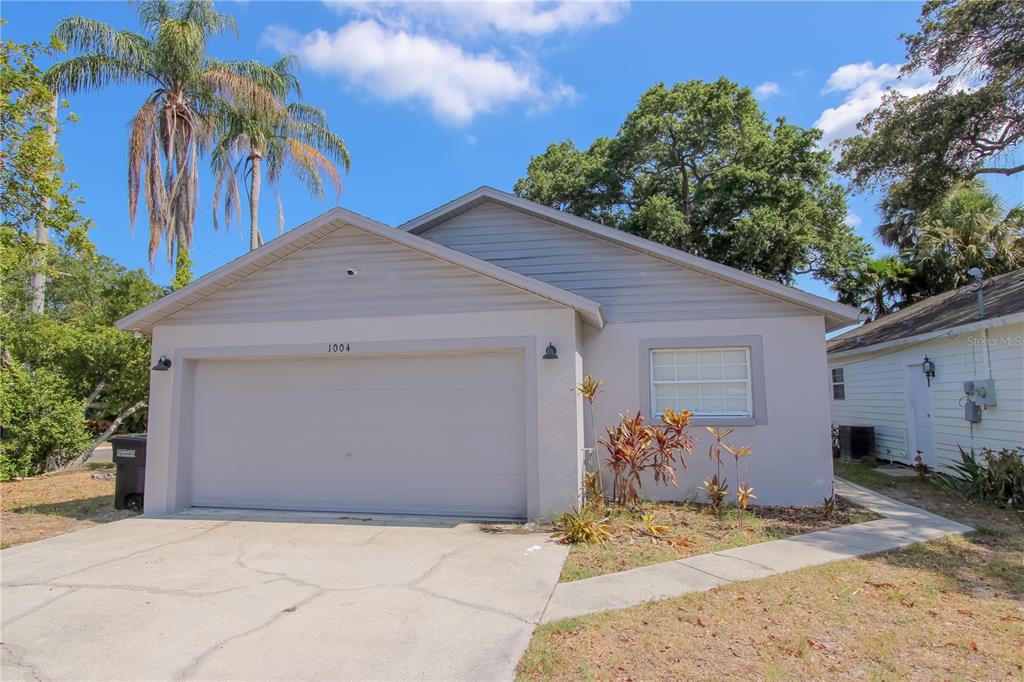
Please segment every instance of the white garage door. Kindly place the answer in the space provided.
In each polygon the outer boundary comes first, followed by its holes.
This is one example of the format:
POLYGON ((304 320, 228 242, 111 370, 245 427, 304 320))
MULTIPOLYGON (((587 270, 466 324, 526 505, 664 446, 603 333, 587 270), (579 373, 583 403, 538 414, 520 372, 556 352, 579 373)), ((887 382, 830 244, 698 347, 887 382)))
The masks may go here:
POLYGON ((193 506, 459 515, 521 518, 526 516, 525 414, 523 353, 494 351, 374 356, 341 355, 325 359, 222 361, 198 361, 195 374, 192 455, 193 506))

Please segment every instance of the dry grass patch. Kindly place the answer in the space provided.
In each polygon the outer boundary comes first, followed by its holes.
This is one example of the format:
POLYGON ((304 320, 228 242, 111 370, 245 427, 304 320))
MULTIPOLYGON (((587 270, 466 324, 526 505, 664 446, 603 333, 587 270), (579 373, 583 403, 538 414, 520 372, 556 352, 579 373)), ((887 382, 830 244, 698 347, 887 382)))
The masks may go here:
POLYGON ((63 473, 48 474, 16 481, 0 482, 0 547, 4 548, 132 516, 134 512, 113 510, 114 480, 94 478, 91 471, 75 471, 63 473))
POLYGON ((826 519, 821 508, 752 507, 747 512, 727 507, 717 514, 709 506, 691 503, 645 502, 641 513, 631 513, 620 508, 610 512, 607 524, 612 538, 600 545, 574 544, 563 567, 560 581, 567 582, 720 550, 752 544, 874 519, 877 515, 839 498, 834 517, 826 519), (662 535, 654 537, 644 532, 643 514, 652 514, 654 523, 666 527, 662 535))
POLYGON ((837 465, 837 473, 881 492, 972 525, 980 530, 968 537, 954 537, 872 557, 843 561, 621 610, 548 624, 538 628, 517 672, 520 680, 744 678, 749 679, 1024 679, 1024 522, 1018 514, 961 500, 916 479, 881 479, 865 465, 855 465, 853 473, 837 465))

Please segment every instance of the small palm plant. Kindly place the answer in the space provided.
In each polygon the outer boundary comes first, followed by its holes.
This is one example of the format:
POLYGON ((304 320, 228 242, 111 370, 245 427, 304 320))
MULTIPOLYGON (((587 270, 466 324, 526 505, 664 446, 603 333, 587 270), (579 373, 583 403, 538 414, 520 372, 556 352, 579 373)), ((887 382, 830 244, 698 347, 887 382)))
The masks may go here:
MULTIPOLYGON (((350 169, 350 156, 344 141, 331 131, 326 114, 322 109, 302 102, 283 103, 288 94, 300 95, 299 83, 294 73, 298 63, 293 55, 282 58, 270 67, 286 87, 281 96, 280 107, 274 110, 237 105, 226 105, 219 107, 216 118, 217 138, 213 148, 211 163, 216 182, 214 196, 214 226, 218 224, 217 213, 223 195, 224 221, 229 224, 240 212, 239 177, 246 181, 250 223, 250 250, 255 249, 264 242, 259 225, 259 204, 265 163, 268 182, 276 187, 286 166, 290 166, 297 177, 318 200, 323 198, 325 176, 339 196, 342 188, 341 175, 335 163, 340 163, 346 172, 350 169)), ((283 233, 284 219, 280 195, 277 192, 278 234, 283 233)))

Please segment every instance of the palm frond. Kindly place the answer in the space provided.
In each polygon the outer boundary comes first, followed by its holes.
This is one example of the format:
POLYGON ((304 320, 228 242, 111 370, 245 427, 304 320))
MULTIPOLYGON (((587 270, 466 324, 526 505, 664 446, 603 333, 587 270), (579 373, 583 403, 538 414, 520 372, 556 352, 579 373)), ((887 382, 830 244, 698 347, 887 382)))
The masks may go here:
POLYGON ((229 69, 214 66, 203 71, 201 77, 202 82, 215 96, 229 100, 239 108, 255 116, 269 118, 281 116, 285 113, 284 106, 271 90, 241 74, 229 69))
POLYGON ((151 64, 152 44, 148 39, 138 33, 118 30, 102 22, 87 17, 76 16, 63 19, 54 27, 54 37, 64 43, 68 49, 78 52, 101 55, 140 66, 151 64))
POLYGON ((289 118, 293 121, 323 128, 328 130, 329 124, 326 113, 322 108, 303 102, 293 102, 288 105, 288 110, 289 118))
POLYGON ((150 143, 156 135, 158 111, 155 101, 148 99, 132 119, 131 128, 129 136, 128 171, 129 210, 130 224, 133 230, 137 213, 138 197, 143 175, 143 171, 146 161, 146 154, 150 147, 150 143))
POLYGON ((286 141, 296 176, 318 200, 323 198, 323 182, 321 178, 321 170, 326 166, 334 170, 334 175, 340 185, 340 177, 338 177, 337 170, 330 161, 324 158, 316 149, 297 139, 290 138, 286 141))
POLYGON ((44 74, 43 79, 53 91, 61 95, 73 94, 84 91, 100 89, 109 85, 144 84, 152 82, 150 75, 136 64, 99 54, 89 54, 71 58, 49 68, 44 74))
MULTIPOLYGON (((291 121, 288 127, 288 137, 294 138, 310 146, 320 150, 327 156, 337 161, 341 161, 347 173, 350 169, 350 156, 344 141, 328 128, 300 121, 291 121)), ((336 185, 340 187, 340 177, 336 185)))

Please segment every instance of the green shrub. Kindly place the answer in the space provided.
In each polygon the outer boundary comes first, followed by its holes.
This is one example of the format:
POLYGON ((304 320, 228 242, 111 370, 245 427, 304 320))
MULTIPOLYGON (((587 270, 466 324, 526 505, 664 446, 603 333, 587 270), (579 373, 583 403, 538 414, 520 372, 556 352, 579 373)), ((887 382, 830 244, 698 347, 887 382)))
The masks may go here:
POLYGON ((959 447, 961 461, 950 465, 952 472, 935 477, 935 481, 942 488, 956 492, 967 498, 990 503, 996 506, 1011 509, 1024 509, 1024 448, 1006 448, 998 451, 987 448, 982 449, 979 457, 973 450, 967 451, 959 447))
POLYGON ((29 372, 16 362, 2 369, 2 390, 0 394, 0 423, 2 430, 0 441, 0 478, 7 480, 13 477, 34 475, 44 472, 48 467, 63 464, 88 448, 91 442, 84 418, 82 404, 73 396, 67 383, 60 375, 41 368, 29 372))

